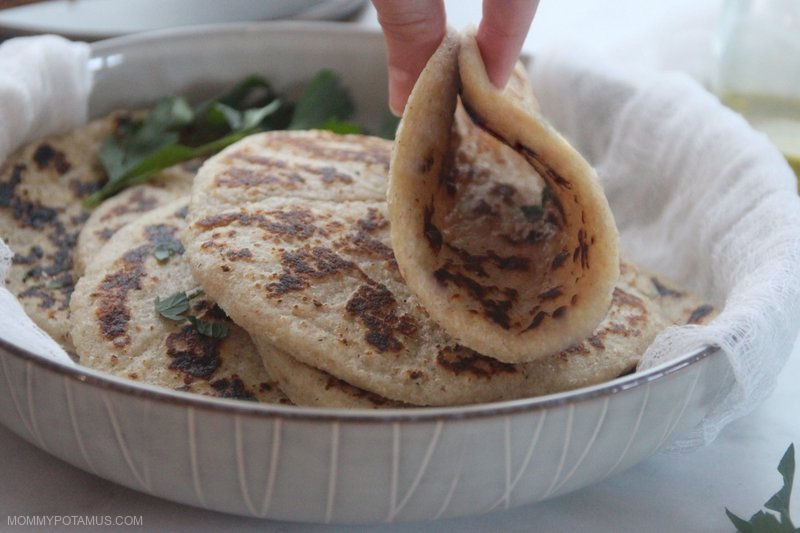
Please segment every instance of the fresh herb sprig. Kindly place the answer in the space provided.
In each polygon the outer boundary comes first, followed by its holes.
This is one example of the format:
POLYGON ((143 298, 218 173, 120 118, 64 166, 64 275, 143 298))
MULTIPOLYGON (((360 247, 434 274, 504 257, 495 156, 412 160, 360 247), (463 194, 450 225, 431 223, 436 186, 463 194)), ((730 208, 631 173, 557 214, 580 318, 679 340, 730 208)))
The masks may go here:
POLYGON ((155 311, 163 317, 173 321, 180 322, 187 320, 191 323, 200 334, 218 339, 225 338, 229 332, 229 324, 220 322, 208 321, 186 314, 190 310, 189 301, 203 293, 202 289, 197 288, 187 292, 181 291, 174 293, 163 299, 156 297, 154 304, 155 311))
POLYGON ((144 118, 121 125, 116 133, 103 142, 99 151, 99 158, 108 178, 101 189, 86 198, 84 202, 87 207, 92 207, 127 187, 147 182, 158 172, 173 165, 196 158, 208 156, 255 132, 282 129, 326 129, 339 133, 359 133, 362 129, 349 120, 355 109, 349 93, 337 75, 329 70, 322 70, 307 84, 295 103, 275 93, 267 79, 255 75, 247 77, 222 96, 201 103, 193 108, 183 97, 172 97, 161 100, 144 118))
POLYGON ((749 521, 744 520, 726 508, 725 513, 740 533, 799 533, 800 529, 793 525, 790 515, 790 502, 795 469, 794 445, 790 444, 779 463, 777 469, 783 480, 783 487, 765 503, 763 507, 775 513, 767 512, 760 510, 751 516, 749 521))

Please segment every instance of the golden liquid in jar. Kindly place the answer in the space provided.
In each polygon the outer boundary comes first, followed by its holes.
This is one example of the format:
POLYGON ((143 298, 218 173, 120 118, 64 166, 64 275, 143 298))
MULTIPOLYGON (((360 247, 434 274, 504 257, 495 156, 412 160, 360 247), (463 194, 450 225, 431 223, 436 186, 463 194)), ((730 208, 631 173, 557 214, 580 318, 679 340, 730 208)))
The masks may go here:
POLYGON ((793 98, 764 95, 733 93, 728 93, 723 95, 721 99, 723 103, 742 114, 754 128, 765 133, 784 155, 797 176, 800 180, 800 98, 793 98))

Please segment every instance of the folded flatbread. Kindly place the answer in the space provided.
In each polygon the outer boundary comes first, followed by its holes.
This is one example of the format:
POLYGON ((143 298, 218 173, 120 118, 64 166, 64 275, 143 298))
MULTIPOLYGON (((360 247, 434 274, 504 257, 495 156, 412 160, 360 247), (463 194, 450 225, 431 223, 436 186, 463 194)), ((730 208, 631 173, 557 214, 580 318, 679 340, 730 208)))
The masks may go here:
POLYGON ((433 319, 461 345, 508 363, 528 362, 562 351, 588 337, 607 313, 619 272, 618 237, 610 209, 593 170, 562 137, 555 132, 513 86, 499 91, 489 83, 473 33, 449 34, 426 66, 409 99, 397 136, 391 165, 388 201, 392 245, 400 271, 407 285, 433 319), (459 96, 465 112, 457 112, 459 96))

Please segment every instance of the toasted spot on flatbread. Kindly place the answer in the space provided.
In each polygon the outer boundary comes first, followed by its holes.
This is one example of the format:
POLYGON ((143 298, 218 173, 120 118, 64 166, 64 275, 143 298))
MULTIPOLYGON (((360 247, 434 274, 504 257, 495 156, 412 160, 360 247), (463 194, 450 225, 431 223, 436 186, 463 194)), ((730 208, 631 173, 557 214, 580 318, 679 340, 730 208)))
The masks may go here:
POLYGON ((535 100, 523 96, 531 91, 517 75, 507 91, 496 90, 488 80, 473 36, 448 34, 425 68, 409 99, 397 136, 391 166, 388 199, 394 253, 403 277, 433 319, 464 346, 509 363, 528 362, 567 347, 586 337, 605 315, 618 274, 617 231, 607 202, 591 167, 537 114, 535 100))
POLYGON ((228 334, 220 338, 204 335, 192 324, 184 320, 170 320, 159 314, 155 307, 156 298, 166 298, 177 292, 188 292, 197 288, 184 255, 184 249, 179 237, 186 224, 186 199, 179 199, 148 212, 121 228, 90 262, 76 287, 71 306, 73 320, 72 335, 80 361, 84 365, 149 384, 224 398, 285 403, 289 401, 263 366, 258 352, 246 332, 235 325, 214 301, 202 295, 190 301, 188 313, 203 321, 228 324, 228 334), (174 253, 161 261, 154 252, 160 247, 167 247, 174 253))

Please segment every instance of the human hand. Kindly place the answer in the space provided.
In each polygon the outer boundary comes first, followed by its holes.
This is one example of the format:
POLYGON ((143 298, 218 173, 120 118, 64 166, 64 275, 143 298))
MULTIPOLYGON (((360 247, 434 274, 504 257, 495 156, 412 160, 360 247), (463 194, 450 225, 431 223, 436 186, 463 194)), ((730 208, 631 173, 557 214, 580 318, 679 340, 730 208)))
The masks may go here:
MULTIPOLYGON (((446 30, 446 18, 443 0, 372 0, 378 14, 378 20, 383 30, 387 47, 389 86, 389 103, 391 111, 399 116, 418 77, 428 60, 441 42, 446 30)), ((490 81, 499 88, 504 86, 512 71, 526 36, 539 0, 484 0, 482 17, 477 34, 477 41, 490 81)))

